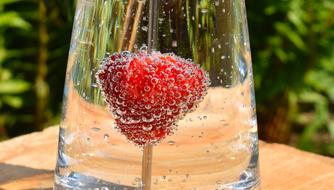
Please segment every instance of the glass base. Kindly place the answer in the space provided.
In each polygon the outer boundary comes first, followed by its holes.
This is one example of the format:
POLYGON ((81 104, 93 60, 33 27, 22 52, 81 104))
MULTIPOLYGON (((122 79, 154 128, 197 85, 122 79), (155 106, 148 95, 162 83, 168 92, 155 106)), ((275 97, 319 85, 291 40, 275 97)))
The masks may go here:
POLYGON ((79 173, 73 172, 68 176, 67 177, 55 175, 55 180, 54 189, 57 190, 69 190, 67 189, 76 190, 88 190, 92 189, 97 190, 140 190, 140 188, 122 185, 109 182, 95 178, 90 176, 86 176, 79 173))
MULTIPOLYGON (((88 176, 83 175, 79 173, 73 172, 67 176, 63 176, 55 175, 55 179, 54 190, 69 190, 67 189, 75 190, 91 190, 89 189, 96 190, 141 190, 141 188, 139 187, 128 186, 120 184, 113 183, 88 176)), ((260 183, 258 178, 254 173, 248 172, 244 172, 240 177, 240 181, 235 182, 226 184, 222 184, 214 190, 260 190, 260 183)))

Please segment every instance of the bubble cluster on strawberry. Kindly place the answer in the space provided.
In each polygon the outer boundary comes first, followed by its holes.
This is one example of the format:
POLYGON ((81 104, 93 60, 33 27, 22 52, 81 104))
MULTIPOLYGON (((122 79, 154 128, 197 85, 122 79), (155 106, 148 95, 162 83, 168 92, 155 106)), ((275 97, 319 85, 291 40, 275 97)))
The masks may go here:
POLYGON ((100 87, 111 112, 113 113, 118 128, 129 140, 138 145, 151 144, 156 144, 169 135, 176 129, 176 122, 187 113, 191 111, 205 96, 209 81, 207 73, 196 64, 188 60, 179 57, 174 54, 168 53, 163 54, 159 52, 154 51, 149 54, 143 51, 136 53, 126 52, 116 53, 104 59, 101 68, 96 76, 100 87))

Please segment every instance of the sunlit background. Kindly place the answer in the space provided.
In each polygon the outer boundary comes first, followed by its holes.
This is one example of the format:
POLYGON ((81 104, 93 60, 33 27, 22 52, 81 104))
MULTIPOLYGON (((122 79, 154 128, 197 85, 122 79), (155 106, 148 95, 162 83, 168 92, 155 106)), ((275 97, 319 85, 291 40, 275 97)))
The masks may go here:
MULTIPOLYGON (((284 143, 306 150, 329 156, 334 156, 334 9, 334 0, 246 0, 250 36, 253 60, 253 69, 255 82, 259 131, 260 138, 266 141, 284 143)), ((37 131, 49 126, 58 124, 60 117, 62 95, 71 31, 75 4, 75 0, 0 0, 0 140, 4 140, 33 131, 37 131)))

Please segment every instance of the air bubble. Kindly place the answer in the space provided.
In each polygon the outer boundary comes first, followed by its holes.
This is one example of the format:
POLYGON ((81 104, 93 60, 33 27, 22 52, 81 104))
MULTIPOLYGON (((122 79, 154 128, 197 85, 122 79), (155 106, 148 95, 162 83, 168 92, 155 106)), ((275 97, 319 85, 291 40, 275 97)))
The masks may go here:
POLYGON ((150 87, 149 86, 145 86, 144 89, 145 92, 149 92, 150 91, 150 87))
POLYGON ((146 26, 142 26, 141 30, 142 29, 144 31, 148 31, 148 27, 146 26))
POLYGON ((158 84, 158 79, 156 78, 152 78, 151 81, 152 84, 154 85, 158 84))
POLYGON ((112 77, 112 82, 117 82, 117 77, 115 76, 112 77))
POLYGON ((183 74, 178 74, 177 76, 177 80, 184 80, 184 78, 185 78, 183 74))
POLYGON ((131 54, 131 52, 129 51, 124 51, 120 54, 124 57, 129 57, 131 54))
POLYGON ((138 119, 134 118, 132 118, 131 122, 134 124, 139 123, 141 121, 138 117, 138 119))
POLYGON ((122 75, 122 73, 121 72, 117 72, 116 75, 117 77, 121 77, 122 75))
POLYGON ((109 134, 104 134, 103 139, 104 137, 104 139, 106 142, 109 138, 109 134))
POLYGON ((150 109, 152 107, 148 104, 146 104, 145 107, 146 109, 150 109))
POLYGON ((92 127, 91 130, 96 131, 100 131, 101 129, 96 127, 92 127))
POLYGON ((173 98, 168 104, 172 106, 176 104, 176 102, 173 98))
POLYGON ((167 110, 167 115, 172 115, 172 110, 168 109, 167 110))
POLYGON ((177 41, 173 40, 175 41, 172 41, 172 47, 177 47, 177 41))
POLYGON ((156 119, 160 119, 161 117, 161 115, 159 114, 153 114, 153 117, 156 119))
POLYGON ((226 56, 221 56, 221 58, 222 60, 226 58, 226 56))
POLYGON ((141 182, 141 178, 138 178, 138 177, 133 180, 136 182, 141 182))
POLYGON ((117 86, 115 86, 114 90, 116 91, 114 92, 119 92, 119 87, 117 86))
POLYGON ((167 143, 172 146, 176 144, 176 142, 172 140, 168 141, 167 143))
POLYGON ((145 45, 143 45, 139 50, 144 53, 146 53, 148 49, 149 48, 145 45))
POLYGON ((202 8, 201 11, 204 15, 205 14, 208 12, 208 9, 204 8, 202 8))
POLYGON ((143 130, 146 131, 151 131, 153 127, 151 126, 153 125, 145 125, 144 127, 143 125, 143 130))
POLYGON ((125 99, 125 95, 124 94, 120 94, 119 96, 123 101, 125 99))

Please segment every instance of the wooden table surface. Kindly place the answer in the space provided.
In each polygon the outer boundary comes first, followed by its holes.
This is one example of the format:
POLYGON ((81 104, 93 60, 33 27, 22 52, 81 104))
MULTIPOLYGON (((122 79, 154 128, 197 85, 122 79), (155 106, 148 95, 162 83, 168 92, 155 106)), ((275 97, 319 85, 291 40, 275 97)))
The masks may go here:
MULTIPOLYGON (((20 189, 52 189, 53 183, 53 170, 55 166, 56 159, 58 127, 50 127, 41 132, 37 132, 19 137, 0 143, 0 189, 7 189, 11 190, 20 189)), ((275 144, 260 142, 260 164, 261 186, 262 190, 334 190, 334 159, 314 154, 301 151, 285 145, 275 144)))

